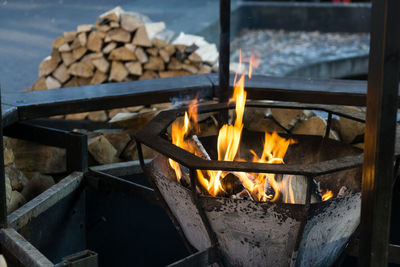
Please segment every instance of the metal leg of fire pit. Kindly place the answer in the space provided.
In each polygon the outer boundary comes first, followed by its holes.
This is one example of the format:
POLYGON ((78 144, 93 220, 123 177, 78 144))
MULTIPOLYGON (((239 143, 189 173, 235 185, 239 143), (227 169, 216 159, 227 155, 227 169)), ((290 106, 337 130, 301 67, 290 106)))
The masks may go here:
POLYGON ((360 266, 386 266, 388 254, 388 240, 390 228, 390 220, 393 184, 393 173, 397 104, 398 88, 400 65, 400 32, 397 28, 400 24, 400 0, 373 0, 372 5, 371 35, 367 103, 367 112, 362 186, 361 233, 359 260, 360 266))

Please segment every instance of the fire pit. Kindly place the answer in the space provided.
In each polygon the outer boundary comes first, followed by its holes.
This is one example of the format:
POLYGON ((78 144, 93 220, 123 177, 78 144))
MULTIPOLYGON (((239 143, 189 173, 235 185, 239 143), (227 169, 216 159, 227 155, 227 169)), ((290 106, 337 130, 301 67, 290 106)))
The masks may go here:
MULTIPOLYGON (((244 74, 235 83, 233 97, 230 102, 203 106, 193 103, 187 108, 176 109, 162 112, 136 135, 142 167, 165 205, 168 212, 189 245, 201 251, 214 247, 219 255, 219 263, 231 266, 305 266, 332 266, 359 224, 361 197, 360 191, 362 155, 360 149, 328 138, 333 111, 325 106, 308 106, 308 109, 317 109, 329 112, 325 137, 306 135, 282 135, 250 131, 242 124, 245 108, 296 107, 278 104, 251 101, 246 103, 246 92, 244 88, 244 74), (198 132, 197 109, 200 114, 214 112, 226 115, 230 110, 235 109, 234 121, 221 127, 218 136, 199 137, 192 132, 198 132), (160 153, 149 166, 145 166, 140 142, 160 153), (321 197, 320 187, 329 190, 321 197)), ((338 113, 347 117, 353 118, 348 114, 338 113)))

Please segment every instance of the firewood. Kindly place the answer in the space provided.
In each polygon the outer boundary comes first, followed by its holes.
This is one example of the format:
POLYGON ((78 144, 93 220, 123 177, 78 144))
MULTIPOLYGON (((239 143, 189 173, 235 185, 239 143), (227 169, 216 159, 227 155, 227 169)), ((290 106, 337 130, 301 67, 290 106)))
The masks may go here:
POLYGON ((187 141, 190 143, 195 150, 195 154, 202 159, 211 160, 211 159, 208 153, 197 136, 198 135, 192 135, 187 141))
POLYGON ((32 91, 42 90, 46 90, 47 89, 46 82, 46 78, 44 76, 40 77, 38 80, 37 79, 34 83, 31 88, 32 91))
POLYGON ((95 32, 98 37, 103 40, 103 38, 104 40, 106 36, 106 32, 98 31, 95 32))
POLYGON ((81 47, 77 48, 72 51, 73 57, 75 61, 80 59, 87 51, 86 47, 81 47))
POLYGON ((59 82, 64 83, 70 78, 70 76, 68 72, 67 67, 63 64, 61 64, 52 74, 59 82))
POLYGON ((150 47, 152 45, 149 39, 145 26, 140 26, 136 31, 136 32, 133 38, 132 44, 137 46, 150 47))
POLYGON ((113 61, 111 67, 110 75, 110 79, 111 79, 118 82, 122 82, 128 75, 129 74, 127 69, 125 68, 124 64, 118 61, 113 61))
POLYGON ((65 43, 59 47, 58 50, 61 52, 67 52, 71 51, 71 48, 69 44, 67 43, 65 43))
POLYGON ((346 186, 342 186, 339 191, 337 195, 337 198, 341 198, 351 194, 353 193, 351 189, 347 188, 346 186))
POLYGON ((87 78, 93 76, 93 69, 94 69, 93 65, 88 63, 89 62, 75 62, 77 63, 73 63, 68 69, 68 73, 72 74, 73 75, 81 77, 85 77, 87 78))
POLYGON ((132 32, 142 25, 139 19, 138 19, 127 14, 121 14, 120 18, 121 22, 121 27, 125 30, 129 32, 132 32))
MULTIPOLYGON (((349 119, 343 117, 339 117, 337 125, 335 128, 339 133, 343 141, 347 143, 351 143, 357 140, 356 139, 356 138, 363 135, 365 130, 365 124, 360 122, 359 122, 349 119)), ((353 107, 344 107, 352 111, 362 112, 360 109, 353 107)))
POLYGON ((131 41, 131 36, 129 32, 125 30, 120 28, 115 28, 117 29, 113 29, 108 32, 107 32, 106 36, 107 40, 127 43, 131 41))
POLYGON ((158 78, 158 77, 157 73, 151 70, 147 70, 142 73, 144 74, 140 76, 138 80, 146 80, 158 78))
POLYGON ((177 60, 177 59, 173 57, 173 58, 170 59, 170 63, 168 65, 167 69, 170 70, 181 70, 182 68, 182 63, 177 60))
POLYGON ((199 69, 197 73, 198 74, 203 74, 210 73, 212 72, 212 68, 210 66, 203 64, 199 67, 199 69))
POLYGON ((152 41, 153 46, 154 46, 159 49, 160 49, 167 46, 169 44, 163 40, 156 38, 155 37, 152 41))
POLYGON ((113 146, 117 151, 117 152, 116 156, 119 157, 121 153, 131 140, 131 139, 130 135, 126 132, 118 132, 116 133, 103 133, 103 135, 113 146))
POLYGON ((188 58, 190 61, 198 63, 198 62, 202 62, 202 60, 200 56, 195 52, 191 53, 193 54, 190 54, 188 58))
POLYGON ((100 71, 104 73, 108 72, 109 66, 110 65, 108 61, 103 57, 99 58, 96 58, 91 61, 94 66, 100 71))
POLYGON ((88 150, 89 152, 98 163, 103 164, 110 164, 116 162, 118 162, 117 155, 117 151, 107 139, 102 135, 92 138, 90 138, 88 142, 88 150))
MULTIPOLYGON (((294 134, 298 134, 317 135, 324 136, 325 134, 326 128, 326 124, 325 120, 318 116, 316 116, 307 120, 299 122, 295 126, 292 130, 293 135, 294 134)), ((331 130, 329 137, 333 139, 339 140, 339 139, 335 132, 331 130)))
POLYGON ((107 75, 103 72, 98 69, 97 69, 95 73, 90 82, 90 84, 100 84, 107 80, 107 75))
POLYGON ((16 210, 27 202, 23 195, 19 192, 15 190, 14 189, 11 193, 11 197, 9 203, 7 203, 7 212, 10 213, 16 210))
POLYGON ((179 76, 190 75, 190 73, 184 70, 171 70, 169 71, 160 71, 159 74, 160 78, 166 78, 179 76))
POLYGON ((70 120, 84 120, 89 114, 89 112, 81 112, 83 113, 67 114, 65 118, 65 119, 70 120))
POLYGON ((10 165, 14 163, 14 154, 12 150, 12 149, 5 147, 4 150, 4 165, 6 166, 10 165))
POLYGON ((137 61, 133 62, 131 62, 125 63, 125 65, 128 70, 130 74, 137 75, 142 75, 143 71, 142 69, 142 65, 137 61))
POLYGON ((71 65, 74 61, 73 56, 71 52, 63 52, 62 54, 61 52, 61 57, 63 61, 63 63, 67 66, 71 65))
POLYGON ((92 30, 93 26, 94 25, 85 24, 87 25, 78 25, 77 28, 77 32, 79 33, 84 32, 88 32, 92 30))
POLYGON ((164 49, 160 49, 159 52, 160 56, 163 60, 165 63, 169 63, 170 60, 170 56, 168 52, 164 49))
POLYGON ((83 86, 90 85, 90 82, 92 78, 90 77, 76 77, 77 79, 78 86, 83 86))
POLYGON ((175 54, 176 50, 175 51, 175 46, 170 44, 166 46, 162 49, 165 50, 167 52, 170 57, 175 54))
POLYGON ((74 40, 76 36, 76 32, 70 31, 68 32, 64 32, 64 34, 63 34, 65 42, 70 42, 74 40))
POLYGON ((48 76, 46 79, 46 85, 47 89, 56 89, 61 87, 61 83, 56 79, 51 76, 48 76))
POLYGON ((101 38, 95 33, 97 32, 91 32, 88 37, 87 44, 87 48, 92 51, 99 52, 101 51, 102 44, 103 42, 101 38))
POLYGON ((114 12, 111 12, 109 13, 104 16, 102 16, 103 21, 104 20, 108 20, 112 22, 115 21, 113 22, 118 22, 119 20, 119 19, 118 15, 114 12))
POLYGON ((65 38, 64 40, 64 36, 59 36, 58 38, 53 41, 52 45, 55 49, 59 49, 62 45, 66 43, 65 38))
POLYGON ((61 56, 60 52, 56 49, 53 49, 50 55, 50 58, 58 63, 61 61, 61 56))
POLYGON ((143 113, 140 114, 136 113, 119 113, 114 116, 109 122, 111 125, 120 127, 125 129, 129 129, 132 131, 137 131, 141 129, 151 120, 157 115, 157 112, 153 111, 149 112, 143 113))
POLYGON ((254 201, 254 200, 250 193, 247 189, 243 189, 242 191, 236 194, 231 196, 231 198, 235 199, 239 199, 250 200, 254 201))
POLYGON ((10 164, 10 165, 5 167, 5 176, 9 178, 12 189, 15 190, 21 191, 28 183, 29 182, 27 178, 22 171, 18 169, 14 163, 10 164))
POLYGON ((77 39, 76 37, 70 45, 71 50, 73 50, 81 47, 81 46, 80 42, 78 38, 77 39))
POLYGON ((150 56, 149 62, 145 64, 144 65, 144 69, 149 70, 163 70, 165 69, 164 64, 164 62, 161 57, 158 57, 150 56))
POLYGON ((299 109, 285 109, 271 108, 271 113, 274 118, 283 126, 288 128, 292 128, 298 121, 303 113, 303 110, 299 109))
POLYGON ((108 58, 110 60, 118 60, 125 61, 132 60, 136 60, 136 56, 135 55, 132 51, 125 47, 120 47, 115 49, 110 53, 110 54, 108 58))
POLYGON ((120 27, 120 26, 119 22, 115 21, 111 21, 109 25, 111 28, 116 28, 120 27))
POLYGON ((143 49, 144 48, 138 47, 137 46, 134 52, 138 60, 143 64, 148 62, 148 60, 149 60, 147 55, 143 49))
POLYGON ((124 45, 124 47, 133 52, 134 52, 136 48, 133 44, 129 43, 128 43, 124 45))
POLYGON ((193 74, 196 74, 198 70, 197 69, 197 68, 191 65, 186 64, 182 64, 182 69, 187 71, 193 74))
POLYGON ((103 25, 97 25, 96 28, 98 31, 104 32, 108 32, 111 28, 109 25, 105 24, 103 25))
POLYGON ((70 87, 74 87, 79 86, 77 79, 77 77, 73 77, 62 86, 66 88, 70 87))
POLYGON ((50 74, 51 73, 57 68, 58 64, 57 60, 53 59, 49 57, 48 57, 41 62, 39 66, 39 77, 45 76, 50 74))
POLYGON ((46 190, 55 184, 54 180, 52 176, 46 175, 36 172, 35 172, 30 179, 28 184, 24 188, 21 193, 26 200, 28 201, 32 199, 46 190))
POLYGON ((129 110, 126 108, 118 108, 114 109, 108 110, 108 117, 111 119, 116 115, 119 113, 129 113, 129 110))
POLYGON ((78 39, 81 46, 86 46, 87 41, 87 37, 85 32, 80 33, 78 35, 78 39))
POLYGON ((118 43, 113 42, 110 42, 110 43, 106 45, 103 49, 103 53, 105 54, 109 54, 112 50, 116 48, 117 44, 118 43))
POLYGON ((87 61, 90 62, 95 59, 98 59, 103 57, 103 54, 100 52, 92 53, 94 52, 90 53, 84 56, 81 60, 83 62, 87 61))
POLYGON ((126 109, 130 112, 137 112, 144 108, 144 107, 143 105, 139 105, 139 106, 130 107, 126 107, 126 109))
POLYGON ((88 118, 90 120, 96 122, 103 122, 107 121, 108 118, 106 112, 103 110, 99 110, 101 111, 94 111, 89 113, 88 118))
POLYGON ((176 44, 175 47, 176 51, 178 51, 183 54, 184 54, 186 49, 188 46, 181 44, 176 44))
POLYGON ((152 56, 157 56, 158 54, 158 49, 153 47, 154 48, 147 48, 146 50, 147 54, 150 54, 152 56))

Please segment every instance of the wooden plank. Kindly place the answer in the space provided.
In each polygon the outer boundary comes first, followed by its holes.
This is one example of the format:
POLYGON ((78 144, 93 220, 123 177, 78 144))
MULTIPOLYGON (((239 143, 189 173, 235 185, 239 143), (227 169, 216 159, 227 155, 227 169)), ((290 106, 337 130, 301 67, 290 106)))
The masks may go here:
POLYGON ((398 89, 400 65, 400 33, 398 29, 400 22, 400 0, 373 0, 371 18, 371 40, 369 61, 367 107, 365 134, 364 159, 362 181, 362 194, 360 250, 359 266, 386 266, 387 264, 391 209, 393 188, 394 169, 394 158, 396 135, 396 118, 398 106, 398 89))
POLYGON ((172 98, 181 98, 194 97, 199 90, 201 98, 211 98, 213 93, 211 82, 206 75, 198 75, 196 76, 186 76, 180 77, 120 83, 115 83, 78 87, 62 88, 60 89, 18 93, 5 95, 3 103, 18 106, 18 112, 21 120, 55 115, 90 111, 123 107, 167 102, 172 100, 172 98), (118 97, 118 101, 114 100, 118 97))

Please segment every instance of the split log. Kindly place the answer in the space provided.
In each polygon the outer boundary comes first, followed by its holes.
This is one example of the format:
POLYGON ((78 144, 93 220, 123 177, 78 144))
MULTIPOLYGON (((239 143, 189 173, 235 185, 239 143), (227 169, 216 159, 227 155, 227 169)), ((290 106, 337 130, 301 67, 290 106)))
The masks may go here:
POLYGON ((140 76, 138 80, 143 80, 154 79, 159 77, 157 73, 151 70, 147 70, 142 73, 144 74, 140 76))
POLYGON ((59 49, 59 47, 60 47, 67 42, 65 41, 64 36, 60 36, 55 40, 53 41, 52 45, 55 49, 59 49))
POLYGON ((79 33, 84 32, 88 32, 92 30, 93 26, 94 25, 85 24, 87 25, 78 25, 77 28, 77 32, 79 33))
POLYGON ((70 120, 84 120, 89 114, 89 112, 83 112, 81 113, 67 114, 65 118, 65 119, 70 120))
POLYGON ((145 26, 140 26, 136 31, 136 32, 133 38, 132 44, 138 46, 147 47, 151 47, 151 42, 147 33, 146 28, 145 26))
POLYGON ((146 53, 151 55, 152 56, 158 56, 158 49, 153 47, 152 48, 148 48, 146 49, 146 53))
POLYGON ((73 56, 71 52, 63 52, 62 54, 61 52, 61 57, 63 61, 64 65, 68 67, 70 65, 74 62, 74 60, 73 56))
POLYGON ((108 32, 107 33, 105 38, 107 43, 107 40, 119 42, 127 43, 131 41, 131 36, 129 32, 125 30, 120 28, 115 28, 117 29, 113 29, 108 32))
POLYGON ((96 52, 100 52, 102 47, 103 41, 96 33, 97 32, 92 31, 89 35, 88 37, 87 44, 87 48, 92 51, 96 52))
POLYGON ((118 61, 113 61, 111 67, 110 75, 110 79, 116 81, 121 82, 127 77, 129 73, 127 69, 125 68, 124 64, 118 61))
POLYGON ((175 77, 179 76, 190 75, 190 73, 184 70, 173 70, 169 71, 160 71, 159 74, 160 78, 164 78, 175 77))
POLYGON ((144 48, 138 47, 137 46, 134 52, 137 58, 140 62, 141 63, 143 64, 148 62, 148 60, 149 60, 147 55, 143 49, 144 48))
POLYGON ((139 19, 138 19, 127 14, 121 14, 120 18, 121 22, 121 27, 125 30, 129 32, 133 32, 134 31, 142 25, 139 19))
POLYGON ((145 64, 144 65, 144 69, 149 70, 164 70, 165 66, 164 67, 164 62, 161 57, 150 56, 149 62, 145 64))
POLYGON ((75 76, 88 78, 93 76, 94 72, 93 74, 94 67, 93 64, 92 64, 87 61, 80 61, 82 62, 77 62, 72 64, 68 69, 68 73, 73 75, 75 76))
POLYGON ((58 51, 63 52, 68 52, 72 50, 69 44, 67 43, 65 43, 58 48, 58 51))
POLYGON ((46 76, 50 74, 57 68, 58 64, 57 60, 54 59, 50 57, 48 57, 40 63, 39 68, 39 77, 46 76))
POLYGON ((10 213, 16 210, 20 207, 26 203, 26 201, 24 197, 20 192, 16 191, 12 191, 10 200, 7 204, 7 212, 10 213))
POLYGON ((56 79, 51 76, 48 76, 46 79, 46 85, 47 89, 56 89, 61 87, 61 83, 56 79))
POLYGON ((96 58, 91 61, 94 66, 100 71, 104 73, 108 72, 109 66, 110 65, 108 61, 103 57, 99 58, 96 58))
POLYGON ((21 193, 27 201, 29 201, 49 188, 55 184, 54 180, 52 176, 46 175, 39 173, 35 173, 34 172, 28 183, 24 188, 21 193))
POLYGON ((141 66, 140 62, 136 61, 137 62, 131 62, 125 63, 125 65, 128 70, 130 74, 134 75, 138 75, 138 76, 142 75, 143 71, 142 68, 142 64, 141 66))
POLYGON ((16 167, 15 163, 12 164, 5 167, 5 175, 10 181, 10 183, 13 191, 14 190, 21 191, 28 183, 29 181, 22 171, 20 170, 16 167))
POLYGON ((68 72, 67 67, 63 64, 61 64, 52 74, 59 82, 64 83, 70 78, 70 74, 68 72))
POLYGON ((106 45, 103 49, 103 53, 105 54, 109 54, 112 50, 116 48, 117 44, 116 42, 110 42, 110 43, 106 45))
POLYGON ((87 37, 85 32, 81 32, 83 33, 79 33, 78 36, 79 44, 84 47, 85 46, 86 46, 87 41, 87 37))
POLYGON ((110 53, 110 54, 108 58, 110 60, 118 60, 125 61, 132 60, 136 60, 136 56, 135 55, 132 51, 125 47, 120 47, 115 49, 110 53))
POLYGON ((64 32, 64 34, 63 34, 65 42, 70 42, 74 40, 76 36, 76 32, 70 31, 68 32, 64 32))
POLYGON ((87 51, 86 47, 79 47, 77 48, 72 51, 74 61, 76 61, 83 57, 83 56, 86 52, 87 51))
POLYGON ((32 86, 31 89, 32 91, 41 90, 45 90, 47 89, 46 82, 46 78, 43 76, 41 77, 36 81, 35 82, 32 86))
POLYGON ((131 140, 131 138, 129 134, 125 132, 121 132, 117 133, 102 133, 113 146, 117 151, 117 155, 115 156, 119 157, 120 156, 122 152, 131 140))
POLYGON ((164 49, 160 49, 159 52, 160 56, 163 60, 165 63, 169 63, 170 60, 170 56, 168 52, 164 49))
POLYGON ((90 84, 100 84, 106 81, 107 79, 107 75, 103 72, 98 69, 97 69, 95 73, 90 82, 90 84))
POLYGON ((98 163, 103 164, 109 164, 114 163, 119 161, 117 157, 117 151, 107 139, 102 135, 92 138, 90 138, 88 142, 88 148, 89 152, 98 163))

